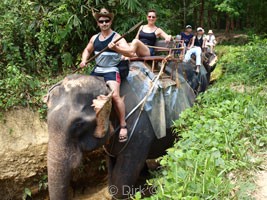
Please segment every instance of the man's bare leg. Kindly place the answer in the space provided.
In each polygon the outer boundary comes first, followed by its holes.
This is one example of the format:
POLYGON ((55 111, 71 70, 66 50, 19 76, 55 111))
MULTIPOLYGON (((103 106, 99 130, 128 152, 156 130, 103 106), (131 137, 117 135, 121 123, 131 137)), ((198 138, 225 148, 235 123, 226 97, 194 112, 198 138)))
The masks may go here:
POLYGON ((112 98, 115 105, 115 108, 117 112, 118 118, 119 116, 120 126, 122 127, 126 127, 120 129, 119 137, 119 141, 122 142, 126 141, 127 139, 127 131, 125 117, 125 105, 123 100, 120 96, 120 85, 118 82, 114 81, 107 81, 107 83, 112 90, 113 90, 113 94, 112 98))
POLYGON ((137 39, 135 39, 131 42, 130 47, 131 47, 133 52, 135 52, 138 57, 150 56, 150 51, 148 47, 143 43, 139 40, 137 39))

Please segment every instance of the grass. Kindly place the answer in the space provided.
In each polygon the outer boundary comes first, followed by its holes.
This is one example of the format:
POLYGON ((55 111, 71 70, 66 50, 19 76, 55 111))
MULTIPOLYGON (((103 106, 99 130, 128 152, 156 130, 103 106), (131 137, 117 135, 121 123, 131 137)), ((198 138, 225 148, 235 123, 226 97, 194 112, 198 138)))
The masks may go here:
MULTIPOLYGON (((215 77, 218 79, 214 85, 203 94, 197 98, 197 103, 191 108, 182 113, 179 119, 175 121, 173 126, 175 131, 180 137, 173 147, 167 150, 167 155, 159 159, 162 168, 153 179, 147 182, 157 188, 157 194, 145 199, 155 200, 160 199, 242 199, 252 199, 251 194, 255 188, 251 175, 251 171, 256 170, 263 160, 259 156, 261 152, 266 151, 267 138, 266 134, 267 124, 267 113, 266 108, 267 104, 266 89, 266 83, 267 67, 264 55, 267 53, 267 40, 261 40, 255 37, 252 42, 243 46, 222 46, 217 49, 221 57, 219 61, 217 70, 222 71, 224 75, 215 77)), ((140 199, 140 194, 137 194, 135 199, 140 199)))

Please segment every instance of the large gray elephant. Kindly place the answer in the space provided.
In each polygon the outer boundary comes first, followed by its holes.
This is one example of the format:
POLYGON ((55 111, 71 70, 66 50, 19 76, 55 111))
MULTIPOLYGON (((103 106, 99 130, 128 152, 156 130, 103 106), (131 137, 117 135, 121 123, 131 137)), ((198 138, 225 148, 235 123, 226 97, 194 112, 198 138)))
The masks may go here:
MULTIPOLYGON (((164 154, 166 149, 172 145, 175 138, 171 132, 170 126, 166 131, 166 136, 158 140, 146 111, 140 112, 138 108, 127 120, 128 133, 131 134, 127 145, 118 142, 118 134, 112 134, 119 124, 115 113, 112 108, 111 91, 105 83, 102 78, 93 76, 79 75, 72 75, 67 77, 62 81, 51 88, 47 96, 48 114, 48 122, 49 140, 48 147, 48 175, 49 195, 51 200, 64 200, 69 199, 68 191, 72 169, 78 166, 85 151, 91 151, 105 144, 108 152, 116 156, 109 156, 109 162, 108 166, 109 174, 109 185, 115 186, 114 198, 125 198, 130 194, 123 191, 125 186, 134 187, 141 171, 145 165, 146 159, 151 159, 156 158, 164 154)), ((125 97, 126 113, 128 113, 138 104, 139 100, 137 96, 133 91, 128 81, 125 79, 121 85, 121 95, 125 97)), ((185 81, 183 84, 190 88, 189 84, 185 81)), ((191 88, 189 95, 195 95, 191 88)))

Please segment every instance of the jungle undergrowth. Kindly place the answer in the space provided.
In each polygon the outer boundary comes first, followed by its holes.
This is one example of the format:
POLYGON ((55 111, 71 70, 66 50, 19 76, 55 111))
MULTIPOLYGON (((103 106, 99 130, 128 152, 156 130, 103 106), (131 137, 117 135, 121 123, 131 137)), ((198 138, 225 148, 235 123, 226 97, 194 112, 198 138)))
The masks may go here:
MULTIPOLYGON (((267 53, 267 40, 262 40, 256 37, 250 43, 244 46, 219 46, 216 51, 222 52, 218 65, 223 71, 223 75, 217 80, 215 84, 204 93, 197 97, 197 102, 193 107, 188 109, 181 114, 179 119, 174 122, 173 126, 175 134, 179 134, 180 138, 173 146, 167 150, 167 155, 160 158, 161 169, 154 178, 147 181, 148 185, 152 185, 157 188, 157 194, 147 198, 151 200, 162 199, 252 199, 251 195, 255 187, 252 177, 251 171, 258 169, 263 159, 260 155, 266 150, 267 138, 266 134, 267 126, 267 113, 266 108, 267 104, 266 87, 267 63, 264 55, 267 53), (236 89, 236 86, 242 86, 242 90, 236 89)), ((134 199, 141 199, 140 193, 137 193, 134 199)))

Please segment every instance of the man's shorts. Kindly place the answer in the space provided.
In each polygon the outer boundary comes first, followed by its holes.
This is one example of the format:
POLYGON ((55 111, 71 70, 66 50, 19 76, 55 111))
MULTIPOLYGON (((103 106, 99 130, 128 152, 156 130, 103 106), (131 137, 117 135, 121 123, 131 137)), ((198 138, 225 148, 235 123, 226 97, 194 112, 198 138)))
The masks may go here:
POLYGON ((94 69, 91 73, 91 75, 96 76, 98 76, 103 77, 105 82, 110 81, 115 81, 119 83, 121 83, 121 81, 120 74, 117 72, 100 73, 95 72, 94 73, 94 69))

